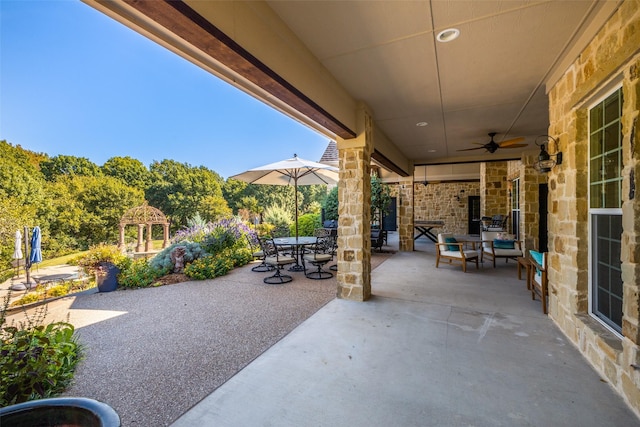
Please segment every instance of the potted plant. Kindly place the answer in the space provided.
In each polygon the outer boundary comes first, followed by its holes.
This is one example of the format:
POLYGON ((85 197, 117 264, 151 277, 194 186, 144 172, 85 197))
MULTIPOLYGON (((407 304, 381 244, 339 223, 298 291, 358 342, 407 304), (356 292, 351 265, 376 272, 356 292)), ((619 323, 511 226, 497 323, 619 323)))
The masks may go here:
POLYGON ((123 268, 126 268, 131 261, 126 255, 122 253, 118 247, 114 245, 101 245, 92 248, 85 254, 76 259, 77 265, 84 269, 88 275, 95 275, 97 287, 100 292, 110 292, 115 290, 118 284, 117 277, 123 268))

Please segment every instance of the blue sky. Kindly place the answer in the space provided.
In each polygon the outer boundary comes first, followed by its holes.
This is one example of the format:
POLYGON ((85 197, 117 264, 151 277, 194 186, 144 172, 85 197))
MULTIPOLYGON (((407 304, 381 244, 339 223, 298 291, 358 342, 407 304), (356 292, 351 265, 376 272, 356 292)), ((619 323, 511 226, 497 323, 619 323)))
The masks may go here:
POLYGON ((32 151, 86 157, 100 165, 113 156, 132 156, 148 166, 153 160, 172 159, 195 166, 204 165, 226 178, 247 169, 291 157, 296 153, 303 158, 318 161, 329 142, 327 138, 274 110, 90 7, 78 0, 0 0, 0 139, 32 151))

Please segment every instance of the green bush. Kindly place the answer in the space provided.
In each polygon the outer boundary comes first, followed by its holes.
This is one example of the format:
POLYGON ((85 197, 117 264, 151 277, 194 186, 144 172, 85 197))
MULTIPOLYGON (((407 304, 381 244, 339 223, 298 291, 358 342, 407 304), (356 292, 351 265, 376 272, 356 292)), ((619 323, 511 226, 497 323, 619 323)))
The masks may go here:
POLYGON ((136 288, 147 287, 151 285, 159 278, 169 273, 171 269, 163 268, 156 268, 150 265, 146 259, 141 259, 135 261, 118 275, 118 283, 121 287, 128 288, 136 288))
MULTIPOLYGON (((315 229, 321 227, 321 218, 320 214, 305 214, 298 217, 298 236, 313 236, 315 229)), ((290 226, 291 236, 295 236, 295 223, 290 226)))
POLYGON ((59 322, 43 324, 46 313, 46 305, 31 315, 27 315, 27 320, 16 325, 5 325, 5 314, 9 303, 6 297, 0 318, 0 329, 0 363, 0 407, 37 399, 53 397, 64 391, 71 383, 76 366, 81 356, 81 349, 75 338, 73 326, 69 323, 59 322))
POLYGON ((171 260, 171 251, 177 246, 185 246, 184 263, 186 264, 209 254, 199 243, 187 241, 180 241, 172 244, 158 253, 149 261, 149 265, 156 270, 162 270, 171 271, 174 266, 171 260))
POLYGON ((247 264, 253 260, 252 252, 248 247, 244 247, 242 248, 236 248, 228 252, 227 256, 231 259, 234 267, 239 267, 247 264))
POLYGON ((273 205, 264 210, 263 217, 264 222, 268 223, 273 225, 275 229, 287 229, 288 231, 289 226, 293 220, 291 215, 287 211, 284 207, 273 205))
POLYGON ((107 245, 101 244, 91 248, 88 252, 72 260, 71 263, 81 267, 89 274, 94 274, 96 270, 102 262, 110 262, 114 264, 121 270, 125 269, 130 265, 131 261, 126 255, 122 253, 118 247, 114 245, 107 245))
POLYGON ((188 277, 199 280, 211 279, 217 277, 225 275, 232 269, 234 268, 234 261, 225 253, 221 253, 213 256, 209 255, 199 259, 186 266, 184 272, 188 277))

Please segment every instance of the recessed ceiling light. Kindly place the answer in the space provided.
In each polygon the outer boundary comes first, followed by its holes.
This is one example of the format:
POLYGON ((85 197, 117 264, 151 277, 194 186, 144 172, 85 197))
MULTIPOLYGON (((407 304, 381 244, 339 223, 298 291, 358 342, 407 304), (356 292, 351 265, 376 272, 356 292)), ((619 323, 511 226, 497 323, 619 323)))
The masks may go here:
POLYGON ((416 126, 420 127, 424 127, 428 125, 428 123, 423 121, 421 122, 416 123, 416 126))
POLYGON ((433 153, 437 151, 438 150, 432 149, 428 150, 429 153, 433 153))
POLYGON ((437 40, 440 42, 449 42, 455 40, 460 35, 460 31, 458 29, 454 28, 450 28, 442 31, 437 35, 437 40))

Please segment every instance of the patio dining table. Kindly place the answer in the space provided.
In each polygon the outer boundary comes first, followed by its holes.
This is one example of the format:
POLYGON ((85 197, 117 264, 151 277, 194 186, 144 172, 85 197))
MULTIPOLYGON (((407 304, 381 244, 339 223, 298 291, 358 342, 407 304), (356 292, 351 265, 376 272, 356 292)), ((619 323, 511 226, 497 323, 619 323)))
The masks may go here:
POLYGON ((288 237, 274 238, 273 240, 275 245, 281 247, 291 247, 293 255, 296 260, 295 264, 289 268, 289 271, 299 272, 304 270, 304 266, 300 264, 301 257, 304 252, 304 246, 315 244, 317 240, 317 238, 313 236, 299 236, 297 237, 288 237))
POLYGON ((414 222, 414 228, 420 233, 414 237, 414 241, 415 240, 424 235, 425 236, 435 243, 437 241, 437 237, 431 230, 434 228, 442 227, 444 225, 444 221, 438 220, 418 220, 414 222))

